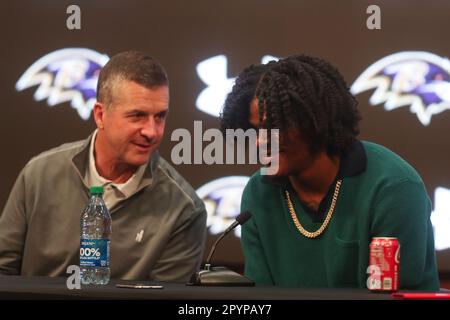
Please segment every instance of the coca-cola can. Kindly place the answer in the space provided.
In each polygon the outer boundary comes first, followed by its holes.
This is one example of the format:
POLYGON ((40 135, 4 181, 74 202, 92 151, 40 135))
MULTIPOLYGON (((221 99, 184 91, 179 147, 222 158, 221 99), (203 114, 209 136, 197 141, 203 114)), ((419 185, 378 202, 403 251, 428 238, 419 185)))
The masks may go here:
POLYGON ((389 237, 374 237, 370 245, 370 253, 368 273, 370 274, 367 283, 368 288, 373 291, 380 291, 391 292, 399 290, 400 272, 400 245, 397 238, 389 237))

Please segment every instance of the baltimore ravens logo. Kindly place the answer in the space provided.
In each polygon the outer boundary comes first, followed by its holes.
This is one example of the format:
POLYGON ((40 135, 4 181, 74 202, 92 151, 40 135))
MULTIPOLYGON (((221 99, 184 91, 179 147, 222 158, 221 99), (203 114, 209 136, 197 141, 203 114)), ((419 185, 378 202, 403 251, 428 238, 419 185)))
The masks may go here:
POLYGON ((49 106, 53 106, 61 103, 70 101, 71 105, 78 113, 82 119, 88 120, 96 100, 96 87, 100 70, 109 60, 108 56, 89 49, 81 48, 65 48, 48 54, 38 60, 30 66, 20 78, 16 84, 16 90, 21 91, 33 86, 39 85, 34 94, 34 98, 38 101, 46 99, 49 106))
POLYGON ((376 89, 370 98, 369 102, 373 105, 384 103, 385 109, 389 111, 404 106, 409 106, 412 113, 416 114, 420 122, 425 126, 429 124, 433 115, 440 113, 450 108, 450 64, 449 60, 427 52, 410 51, 408 52, 402 52, 390 55, 376 62, 366 69, 356 80, 351 87, 351 92, 355 95, 368 90, 376 89))
MULTIPOLYGON (((224 232, 234 221, 236 217, 240 212, 240 204, 243 191, 250 177, 242 176, 230 176, 217 179, 206 184, 201 187, 196 191, 198 196, 204 201, 208 217, 207 218, 207 226, 211 234, 214 235, 224 232)), ((237 237, 240 237, 240 227, 237 227, 234 232, 237 237)))

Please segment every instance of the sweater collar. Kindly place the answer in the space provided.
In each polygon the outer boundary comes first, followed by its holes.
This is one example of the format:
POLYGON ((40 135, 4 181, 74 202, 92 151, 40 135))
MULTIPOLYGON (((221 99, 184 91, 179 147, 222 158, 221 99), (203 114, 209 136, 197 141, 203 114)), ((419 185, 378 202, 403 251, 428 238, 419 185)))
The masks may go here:
POLYGON ((367 158, 365 150, 363 145, 361 141, 355 140, 350 146, 348 150, 342 154, 341 158, 340 167, 337 175, 338 179, 342 179, 342 178, 355 176, 360 174, 366 170, 367 162, 367 158))

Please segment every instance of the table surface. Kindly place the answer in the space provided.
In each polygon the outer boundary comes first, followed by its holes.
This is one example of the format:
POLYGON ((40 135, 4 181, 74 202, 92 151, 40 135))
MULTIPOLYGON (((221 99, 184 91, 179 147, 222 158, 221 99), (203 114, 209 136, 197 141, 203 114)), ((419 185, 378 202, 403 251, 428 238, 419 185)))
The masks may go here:
POLYGON ((0 299, 97 299, 172 300, 392 300, 392 295, 384 293, 373 293, 365 289, 331 289, 301 288, 286 288, 265 286, 247 287, 210 287, 188 286, 183 283, 166 283, 143 281, 138 282, 143 284, 162 285, 163 289, 139 289, 117 288, 115 284, 133 284, 137 281, 111 280, 110 284, 103 286, 83 286, 79 289, 68 290, 65 277, 46 277, 0 276, 0 299))

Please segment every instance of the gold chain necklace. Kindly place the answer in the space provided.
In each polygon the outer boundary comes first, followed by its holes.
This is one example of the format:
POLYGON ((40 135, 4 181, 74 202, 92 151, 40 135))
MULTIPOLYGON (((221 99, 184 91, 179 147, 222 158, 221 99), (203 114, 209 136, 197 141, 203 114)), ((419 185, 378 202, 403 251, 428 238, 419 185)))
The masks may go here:
POLYGON ((288 190, 285 190, 285 192, 288 208, 294 223, 297 228, 302 235, 308 238, 315 238, 322 234, 328 225, 334 211, 338 196, 342 180, 338 180, 336 184, 333 196, 331 205, 326 217, 323 223, 318 230, 314 232, 310 232, 305 229, 300 223, 298 219, 291 200, 288 190))

